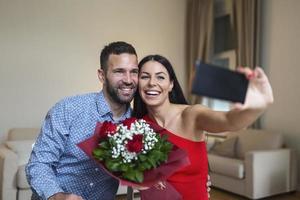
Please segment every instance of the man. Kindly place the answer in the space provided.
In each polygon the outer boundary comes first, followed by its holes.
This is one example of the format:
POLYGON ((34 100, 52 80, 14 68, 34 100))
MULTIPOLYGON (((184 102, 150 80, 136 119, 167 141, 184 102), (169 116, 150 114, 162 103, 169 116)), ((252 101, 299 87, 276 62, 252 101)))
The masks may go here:
POLYGON ((123 42, 114 42, 104 47, 100 56, 101 69, 98 70, 98 76, 103 85, 102 91, 98 93, 93 93, 66 98, 56 104, 48 113, 43 124, 41 131, 34 146, 29 162, 26 167, 26 172, 28 181, 32 188, 33 192, 32 199, 69 200, 113 200, 117 191, 119 182, 108 175, 93 161, 86 156, 76 145, 78 143, 93 135, 95 127, 97 121, 103 121, 107 120, 117 123, 131 116, 130 103, 136 91, 138 79, 138 70, 137 55, 135 49, 130 44, 123 42))

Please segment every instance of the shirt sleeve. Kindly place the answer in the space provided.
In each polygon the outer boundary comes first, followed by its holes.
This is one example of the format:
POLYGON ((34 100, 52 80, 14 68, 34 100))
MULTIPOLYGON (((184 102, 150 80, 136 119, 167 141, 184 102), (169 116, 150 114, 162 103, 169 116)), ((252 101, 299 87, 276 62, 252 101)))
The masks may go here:
POLYGON ((60 162, 60 158, 64 151, 64 144, 68 136, 69 132, 69 122, 68 111, 67 106, 65 102, 60 102, 55 105, 48 113, 42 126, 41 131, 34 146, 28 163, 26 167, 26 173, 27 179, 32 189, 43 199, 47 199, 51 196, 59 192, 64 192, 59 183, 55 174, 56 169, 60 162))

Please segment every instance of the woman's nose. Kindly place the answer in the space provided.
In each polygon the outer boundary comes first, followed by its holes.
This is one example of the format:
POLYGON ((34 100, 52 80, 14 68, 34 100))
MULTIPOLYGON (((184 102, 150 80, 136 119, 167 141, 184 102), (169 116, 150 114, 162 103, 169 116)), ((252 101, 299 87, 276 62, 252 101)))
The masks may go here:
POLYGON ((149 85, 154 86, 152 85, 156 85, 156 81, 154 77, 153 79, 152 76, 149 80, 149 85))

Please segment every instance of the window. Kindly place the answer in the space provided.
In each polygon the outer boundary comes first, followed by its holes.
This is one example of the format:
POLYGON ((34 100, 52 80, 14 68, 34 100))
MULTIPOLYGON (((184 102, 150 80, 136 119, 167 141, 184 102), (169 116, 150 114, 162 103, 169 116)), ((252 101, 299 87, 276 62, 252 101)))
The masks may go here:
MULTIPOLYGON (((234 36, 232 14, 232 0, 214 0, 214 26, 213 24, 214 29, 213 34, 214 34, 213 39, 213 47, 212 64, 227 68, 234 70, 236 65, 236 54, 234 49, 236 45, 234 40, 234 36)), ((204 97, 202 103, 207 106, 214 110, 223 111, 229 111, 231 104, 231 102, 210 98, 204 97)))

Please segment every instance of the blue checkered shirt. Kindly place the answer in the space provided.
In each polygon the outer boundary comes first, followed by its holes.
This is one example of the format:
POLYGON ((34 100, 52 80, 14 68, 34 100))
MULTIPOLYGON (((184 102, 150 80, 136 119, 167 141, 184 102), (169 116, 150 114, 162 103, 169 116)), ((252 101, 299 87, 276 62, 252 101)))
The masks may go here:
POLYGON ((97 121, 103 121, 108 120, 116 123, 131 116, 131 111, 130 107, 118 121, 114 121, 112 113, 103 95, 103 92, 98 93, 93 93, 66 98, 56 104, 48 113, 42 126, 41 132, 38 137, 33 149, 29 162, 26 167, 26 173, 28 181, 33 191, 33 195, 32 199, 47 199, 54 194, 60 192, 72 193, 80 196, 87 200, 110 200, 114 199, 117 189, 119 184, 117 180, 108 175, 93 161, 86 156, 84 152, 75 145, 93 135, 95 127, 97 121))

